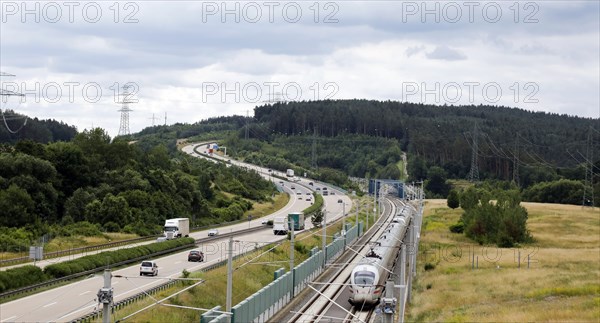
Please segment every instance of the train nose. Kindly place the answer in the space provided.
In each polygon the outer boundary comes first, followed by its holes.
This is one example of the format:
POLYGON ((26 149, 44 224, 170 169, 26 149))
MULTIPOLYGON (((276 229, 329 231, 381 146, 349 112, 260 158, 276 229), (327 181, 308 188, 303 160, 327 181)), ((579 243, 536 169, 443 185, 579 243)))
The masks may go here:
POLYGON ((353 293, 353 297, 354 301, 359 303, 368 302, 372 301, 372 296, 373 288, 369 287, 360 287, 356 286, 352 289, 354 289, 353 293))

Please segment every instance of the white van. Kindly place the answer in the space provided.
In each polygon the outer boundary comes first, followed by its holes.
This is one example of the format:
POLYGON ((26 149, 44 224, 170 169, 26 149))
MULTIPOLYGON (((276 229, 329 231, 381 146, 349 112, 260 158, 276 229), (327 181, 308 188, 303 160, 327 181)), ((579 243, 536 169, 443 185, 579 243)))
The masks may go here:
POLYGON ((157 276, 158 274, 158 268, 157 264, 153 261, 143 261, 140 266, 140 276, 144 275, 148 275, 157 276))

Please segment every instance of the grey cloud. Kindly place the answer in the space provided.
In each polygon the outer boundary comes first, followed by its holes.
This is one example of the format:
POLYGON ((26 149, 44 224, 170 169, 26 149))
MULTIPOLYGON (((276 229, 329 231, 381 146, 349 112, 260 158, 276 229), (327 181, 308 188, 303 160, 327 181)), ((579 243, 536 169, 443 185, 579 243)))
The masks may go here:
POLYGON ((467 59, 466 55, 456 50, 446 46, 442 45, 443 46, 437 46, 433 51, 426 54, 426 57, 430 59, 446 60, 451 61, 462 60, 467 59))

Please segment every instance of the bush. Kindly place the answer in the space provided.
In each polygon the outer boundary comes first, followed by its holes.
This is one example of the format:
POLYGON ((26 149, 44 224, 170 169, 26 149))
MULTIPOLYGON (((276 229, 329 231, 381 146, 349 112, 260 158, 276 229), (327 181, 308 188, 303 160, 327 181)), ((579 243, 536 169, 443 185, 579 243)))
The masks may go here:
POLYGON ((426 263, 424 266, 424 270, 427 271, 429 271, 435 269, 435 264, 430 263, 426 263))
POLYGON ((104 224, 104 229, 108 232, 118 232, 120 231, 120 227, 117 223, 110 221, 104 224))
POLYGON ((471 192, 467 191, 463 195, 475 194, 479 195, 480 201, 473 196, 465 196, 466 199, 470 201, 473 206, 465 210, 461 218, 466 236, 476 241, 481 244, 488 243, 493 243, 503 247, 509 247, 518 242, 527 242, 531 240, 531 236, 526 226, 528 216, 527 210, 520 205, 520 195, 518 191, 514 190, 501 193, 498 197, 496 203, 492 203, 489 192, 471 192))
POLYGON ((39 283, 40 283, 48 279, 47 277, 39 267, 31 265, 27 265, 25 266, 9 269, 5 271, 0 271, 0 292, 4 292, 9 290, 16 289, 39 283))
POLYGON ((451 225, 449 228, 450 231, 454 233, 463 233, 464 231, 464 224, 463 222, 459 220, 456 224, 451 225))
POLYGON ((120 262, 141 257, 180 246, 185 245, 192 244, 196 241, 192 238, 183 238, 136 247, 112 251, 105 251, 95 255, 91 255, 68 261, 61 263, 53 264, 45 267, 44 273, 53 278, 59 278, 89 270, 103 267, 109 264, 120 262))
POLYGON ((459 195, 457 191, 453 189, 451 189, 447 197, 447 206, 452 209, 455 209, 459 207, 460 206, 459 195))

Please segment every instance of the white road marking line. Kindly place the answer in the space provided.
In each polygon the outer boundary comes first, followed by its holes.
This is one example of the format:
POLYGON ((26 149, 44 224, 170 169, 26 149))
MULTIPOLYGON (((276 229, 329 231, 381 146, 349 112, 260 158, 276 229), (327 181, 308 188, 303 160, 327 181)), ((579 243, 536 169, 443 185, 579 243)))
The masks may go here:
POLYGON ((7 318, 2 321, 3 322, 7 322, 12 320, 12 319, 17 317, 18 316, 13 316, 8 318, 7 318))
POLYGON ((92 291, 86 291, 80 294, 78 295, 80 296, 84 295, 91 292, 92 291))
POLYGON ((49 304, 42 306, 45 308, 51 306, 55 304, 57 304, 57 302, 52 302, 54 303, 49 303, 49 304))

